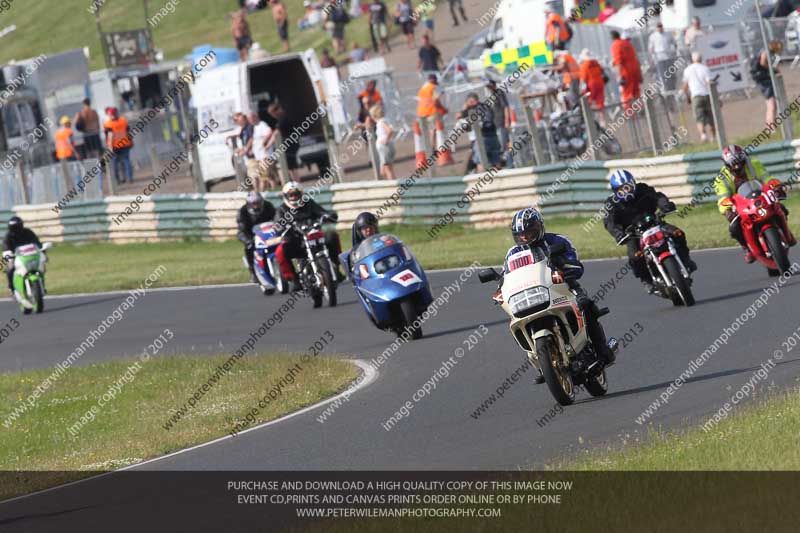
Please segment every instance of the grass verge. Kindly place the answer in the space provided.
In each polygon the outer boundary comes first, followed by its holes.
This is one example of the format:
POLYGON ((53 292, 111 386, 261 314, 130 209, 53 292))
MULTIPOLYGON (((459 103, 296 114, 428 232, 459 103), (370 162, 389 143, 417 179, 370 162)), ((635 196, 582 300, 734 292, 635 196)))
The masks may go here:
MULTIPOLYGON (((297 410, 332 396, 357 377, 359 370, 349 362, 330 358, 316 358, 300 363, 300 353, 270 353, 243 358, 204 395, 193 409, 168 431, 162 425, 230 356, 199 357, 183 355, 165 358, 153 358, 140 364, 141 370, 128 372, 134 361, 118 361, 71 368, 42 395, 34 408, 21 416, 8 428, 0 428, 0 471, 23 471, 12 486, 0 486, 0 499, 37 490, 92 475, 91 471, 108 471, 227 435, 282 378, 284 385, 280 394, 260 409, 250 427, 297 410), (96 410, 93 421, 87 414, 115 382, 123 384, 117 395, 96 410), (27 480, 24 471, 50 471, 52 476, 31 475, 27 480), (298 363, 302 369, 294 372, 291 383, 284 377, 298 363), (82 417, 87 421, 76 431, 69 431, 82 417), (120 381, 127 372, 132 381, 120 381)), ((0 375, 0 397, 8 410, 29 395, 53 370, 45 369, 0 375)))
MULTIPOLYGON (((161 286, 242 283, 249 279, 242 263, 242 246, 237 240, 220 242, 189 241, 116 245, 105 243, 79 245, 59 244, 49 253, 47 284, 50 295, 130 289, 138 286, 159 264, 167 268, 157 283, 161 286), (132 260, 119 262, 121 256, 132 260)), ((478 261, 485 265, 499 264, 513 243, 509 228, 476 229, 468 226, 455 224, 447 227, 433 240, 427 234, 428 224, 384 225, 383 231, 397 234, 410 247, 426 269, 459 267, 478 261)), ((624 257, 625 247, 617 247, 600 222, 586 232, 583 227, 588 218, 547 218, 547 230, 569 236, 582 258, 624 257)), ((726 223, 712 204, 696 208, 683 219, 674 214, 668 221, 686 230, 692 250, 734 245, 728 235, 726 223)), ((800 211, 800 197, 788 199, 787 206, 796 213, 800 211)), ((800 233, 797 214, 789 219, 794 233, 800 233)), ((340 235, 344 247, 350 243, 350 231, 341 231, 340 235)))
POLYGON ((664 471, 687 470, 708 471, 712 470, 749 471, 772 470, 800 470, 800 450, 797 446, 798 432, 800 425, 800 391, 794 390, 764 400, 732 414, 706 431, 701 427, 670 431, 651 430, 644 443, 626 445, 621 449, 599 453, 595 451, 586 452, 585 456, 552 466, 555 470, 607 471, 611 470, 632 471, 664 471))

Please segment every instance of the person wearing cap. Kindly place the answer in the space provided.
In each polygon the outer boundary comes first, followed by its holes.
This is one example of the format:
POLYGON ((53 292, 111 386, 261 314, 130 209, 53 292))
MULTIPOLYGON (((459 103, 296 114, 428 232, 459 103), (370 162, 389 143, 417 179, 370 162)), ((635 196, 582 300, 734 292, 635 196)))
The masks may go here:
POLYGON ((445 115, 447 111, 442 104, 440 100, 441 95, 438 86, 438 79, 436 74, 430 74, 427 79, 418 92, 417 96, 418 100, 417 111, 417 116, 421 122, 425 122, 430 133, 431 137, 431 146, 435 146, 435 120, 437 113, 445 115))
POLYGON ((74 161, 78 159, 79 155, 74 143, 73 131, 71 127, 71 122, 70 118, 66 116, 62 116, 60 120, 60 127, 55 134, 55 139, 56 157, 59 161, 63 160, 74 161))
POLYGON ((588 49, 584 48, 579 55, 580 62, 579 69, 579 78, 584 88, 584 92, 588 94, 589 103, 596 111, 596 115, 601 126, 605 127, 605 121, 603 109, 605 105, 605 87, 606 79, 604 71, 602 67, 588 49))
POLYGON ((651 34, 648 41, 648 53, 650 57, 651 63, 655 65, 658 78, 662 84, 665 91, 675 91, 675 77, 666 75, 670 68, 675 62, 677 55, 677 46, 671 33, 665 31, 662 23, 658 22, 656 26, 656 31, 651 34))
POLYGON ((556 71, 562 73, 562 87, 571 93, 576 101, 579 93, 579 66, 577 62, 569 52, 562 50, 557 50, 554 55, 556 71))
POLYGON ((113 161, 115 176, 117 183, 123 183, 126 179, 128 183, 133 183, 133 172, 130 160, 130 151, 133 146, 133 141, 131 136, 127 119, 123 116, 119 115, 118 110, 114 107, 108 108, 109 118, 104 125, 104 130, 106 137, 106 145, 111 148, 114 155, 113 161), (123 170, 125 175, 121 177, 120 166, 123 170))
POLYGON ((497 135, 503 156, 503 160, 506 168, 513 168, 513 160, 510 151, 511 108, 506 95, 504 91, 498 89, 495 80, 487 78, 486 82, 492 104, 494 119, 497 135))
POLYGON ((617 29, 610 32, 612 39, 610 51, 617 79, 621 92, 621 98, 624 108, 628 110, 631 101, 641 96, 641 88, 642 77, 640 65, 634 48, 631 42, 627 39, 623 39, 617 29))
POLYGON ((552 50, 564 50, 569 39, 569 33, 565 22, 559 13, 556 11, 555 2, 549 0, 545 5, 546 20, 545 33, 545 40, 548 46, 552 50))

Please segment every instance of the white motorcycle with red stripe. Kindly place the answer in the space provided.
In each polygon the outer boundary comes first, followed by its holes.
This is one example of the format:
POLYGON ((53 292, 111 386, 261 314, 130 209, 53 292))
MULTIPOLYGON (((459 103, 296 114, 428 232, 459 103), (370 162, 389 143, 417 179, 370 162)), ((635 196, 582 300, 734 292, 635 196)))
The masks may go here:
MULTIPOLYGON (((502 288, 493 298, 511 318, 510 331, 520 348, 526 352, 530 361, 541 373, 551 393, 560 405, 571 405, 575 399, 577 386, 581 385, 593 396, 601 396, 607 393, 606 373, 589 338, 584 317, 578 305, 577 297, 568 286, 560 272, 548 267, 548 253, 558 252, 556 244, 549 252, 544 248, 536 247, 519 252, 508 258, 508 273, 504 275, 492 269, 484 269, 478 274, 481 282, 502 280, 502 288)), ((616 351, 616 344, 612 341, 609 346, 616 351)), ((608 309, 602 309, 600 315, 608 314, 608 309)))

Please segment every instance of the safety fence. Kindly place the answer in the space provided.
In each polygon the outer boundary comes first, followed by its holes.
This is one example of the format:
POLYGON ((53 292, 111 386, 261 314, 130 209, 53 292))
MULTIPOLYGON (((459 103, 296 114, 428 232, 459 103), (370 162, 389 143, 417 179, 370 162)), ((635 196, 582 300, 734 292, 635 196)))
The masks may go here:
MULTIPOLYGON (((455 221, 485 227, 505 224, 511 211, 529 205, 538 205, 547 215, 588 216, 597 212, 608 194, 608 175, 618 168, 628 168, 643 181, 655 186, 679 204, 714 201, 714 196, 701 193, 721 168, 717 151, 695 154, 599 162, 594 161, 552 164, 534 168, 501 171, 493 174, 475 174, 463 177, 422 178, 403 190, 401 181, 366 182, 335 184, 321 189, 313 198, 320 203, 339 212, 339 228, 348 228, 358 213, 367 210, 380 212, 382 223, 432 223, 449 213, 455 221)), ((138 204, 132 196, 107 197, 103 199, 72 202, 57 215, 50 204, 20 206, 12 210, 0 210, 0 223, 16 213, 45 240, 79 242, 103 240, 121 243, 193 238, 220 240, 233 238, 236 233, 236 212, 244 202, 244 193, 210 193, 205 194, 155 195, 138 204), (136 210, 117 224, 113 219, 135 204, 136 210)), ((776 177, 786 178, 800 167, 800 140, 758 147, 754 153, 776 177)), ((276 205, 281 201, 278 195, 271 193, 266 197, 276 205)))
MULTIPOLYGON (((17 167, 7 170, 0 168, 0 209, 9 209, 16 205, 29 204, 43 204, 54 203, 65 196, 89 170, 98 164, 97 158, 46 165, 30 169, 17 167)), ((75 201, 97 200, 103 197, 103 179, 96 179, 76 189, 75 201)))

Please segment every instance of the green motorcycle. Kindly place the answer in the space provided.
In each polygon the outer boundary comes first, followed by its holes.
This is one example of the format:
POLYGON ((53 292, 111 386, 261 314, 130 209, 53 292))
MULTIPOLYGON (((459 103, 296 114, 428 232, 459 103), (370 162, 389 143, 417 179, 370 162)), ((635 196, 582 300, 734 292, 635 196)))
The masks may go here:
POLYGON ((29 244, 18 247, 12 252, 8 251, 3 254, 3 259, 8 262, 13 261, 14 267, 14 275, 13 279, 14 295, 23 313, 27 315, 33 312, 40 313, 44 312, 44 297, 46 293, 44 277, 47 258, 44 252, 53 246, 51 242, 45 242, 40 249, 36 244, 29 244))

